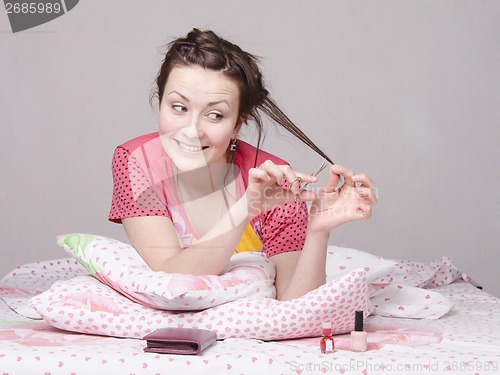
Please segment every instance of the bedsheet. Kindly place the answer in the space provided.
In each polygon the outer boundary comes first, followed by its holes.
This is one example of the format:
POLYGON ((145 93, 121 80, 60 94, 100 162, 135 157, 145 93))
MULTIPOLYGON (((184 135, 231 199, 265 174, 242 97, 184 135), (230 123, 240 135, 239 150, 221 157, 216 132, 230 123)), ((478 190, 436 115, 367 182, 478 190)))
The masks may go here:
MULTIPOLYGON (((328 373, 351 374, 479 374, 499 374, 500 350, 500 300, 460 278, 449 285, 427 285, 453 302, 453 306, 449 312, 439 319, 413 319, 375 315, 367 317, 364 328, 368 331, 369 351, 360 353, 350 351, 350 336, 346 334, 334 336, 336 351, 331 354, 322 354, 319 349, 319 337, 288 340, 266 341, 255 339, 229 338, 218 341, 204 352, 197 356, 162 355, 143 352, 145 341, 140 339, 109 337, 68 332, 53 327, 43 321, 27 318, 35 312, 29 310, 26 302, 33 293, 26 292, 28 285, 18 289, 0 283, 0 374, 152 374, 180 373, 241 374, 321 374, 328 373)), ((45 289, 55 281, 75 275, 80 275, 81 271, 73 260, 68 259, 44 273, 45 284, 38 282, 28 288, 35 294, 45 289)))

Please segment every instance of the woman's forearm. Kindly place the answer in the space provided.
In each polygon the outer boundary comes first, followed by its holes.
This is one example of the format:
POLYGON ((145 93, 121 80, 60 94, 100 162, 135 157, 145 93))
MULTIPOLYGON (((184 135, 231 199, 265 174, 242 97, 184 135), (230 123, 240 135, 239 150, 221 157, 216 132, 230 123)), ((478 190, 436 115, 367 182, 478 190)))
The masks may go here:
POLYGON ((300 253, 291 277, 286 280, 280 280, 277 284, 277 298, 281 300, 288 300, 297 298, 318 287, 324 284, 326 280, 326 255, 329 236, 329 232, 313 232, 309 227, 303 249, 300 253))
POLYGON ((221 273, 229 261, 237 246, 240 240, 245 228, 251 220, 248 210, 245 195, 230 207, 226 214, 216 223, 212 229, 204 235, 195 243, 179 251, 174 255, 167 258, 156 268, 162 271, 172 273, 182 273, 198 275, 217 275, 221 273))

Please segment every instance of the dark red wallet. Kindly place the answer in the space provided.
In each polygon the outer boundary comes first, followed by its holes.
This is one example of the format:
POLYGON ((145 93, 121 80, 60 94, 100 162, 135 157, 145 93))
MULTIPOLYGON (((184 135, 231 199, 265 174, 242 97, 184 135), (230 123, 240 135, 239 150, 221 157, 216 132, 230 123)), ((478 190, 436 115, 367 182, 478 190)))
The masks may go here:
POLYGON ((198 354, 214 343, 217 339, 216 332, 208 330, 192 328, 161 328, 145 336, 144 339, 147 340, 147 345, 144 349, 145 352, 149 352, 167 354, 198 354))

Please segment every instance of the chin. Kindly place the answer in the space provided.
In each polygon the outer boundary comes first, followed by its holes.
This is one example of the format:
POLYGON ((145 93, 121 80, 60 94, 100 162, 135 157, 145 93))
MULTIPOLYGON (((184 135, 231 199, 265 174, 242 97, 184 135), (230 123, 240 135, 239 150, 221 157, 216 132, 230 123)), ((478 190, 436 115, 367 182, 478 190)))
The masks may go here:
POLYGON ((193 171, 197 169, 203 168, 207 166, 207 163, 204 157, 196 158, 189 158, 175 157, 171 159, 173 163, 177 168, 178 170, 184 172, 193 171))

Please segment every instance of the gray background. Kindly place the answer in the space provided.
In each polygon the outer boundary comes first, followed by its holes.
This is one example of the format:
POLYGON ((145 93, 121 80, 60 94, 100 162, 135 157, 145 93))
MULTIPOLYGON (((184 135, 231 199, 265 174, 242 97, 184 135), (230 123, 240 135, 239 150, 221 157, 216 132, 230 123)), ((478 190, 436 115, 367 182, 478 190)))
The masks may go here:
MULTIPOLYGON (((289 115, 338 163, 371 175, 380 188, 380 202, 371 221, 350 223, 332 233, 331 244, 361 249, 388 258, 428 261, 444 255, 451 257, 461 270, 473 276, 491 293, 500 297, 499 254, 500 205, 499 140, 500 100, 500 1, 427 1, 318 1, 229 1, 110 1, 84 0, 65 16, 33 29, 12 34, 6 14, 0 11, 0 113, 2 145, 0 149, 0 225, 1 276, 19 264, 66 256, 55 243, 56 234, 71 232, 97 233, 125 240, 121 226, 107 222, 112 188, 110 161, 115 146, 133 137, 156 130, 156 113, 148 101, 164 45, 174 37, 182 36, 193 27, 210 28, 263 58, 262 67, 271 93, 289 115)), ((270 129, 264 148, 288 160, 297 170, 313 171, 322 160, 291 138, 270 129)))

